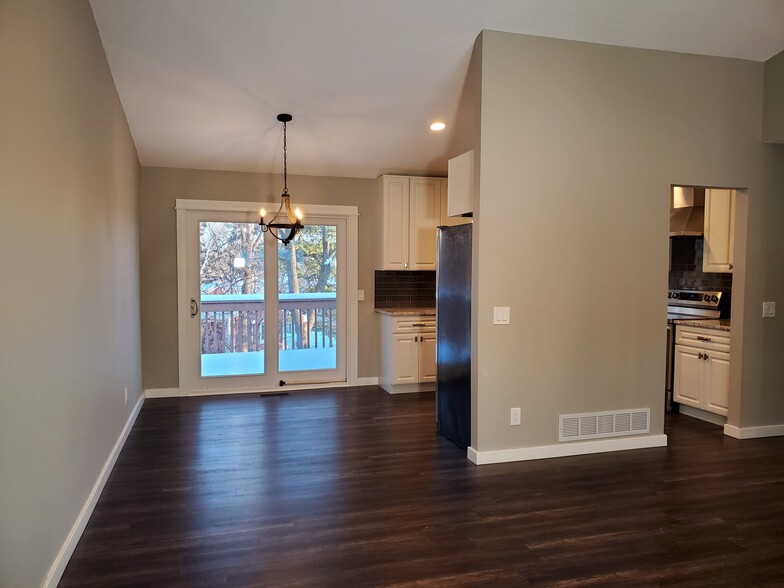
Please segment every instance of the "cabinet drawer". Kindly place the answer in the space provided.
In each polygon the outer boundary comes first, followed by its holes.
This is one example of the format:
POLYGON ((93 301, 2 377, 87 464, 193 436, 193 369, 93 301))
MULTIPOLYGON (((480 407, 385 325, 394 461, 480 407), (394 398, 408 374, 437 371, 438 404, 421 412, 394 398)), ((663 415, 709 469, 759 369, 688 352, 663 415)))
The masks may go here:
POLYGON ((730 332, 721 330, 678 325, 676 327, 676 344, 685 345, 702 349, 714 350, 728 353, 730 346, 730 332))
POLYGON ((393 333, 414 333, 435 331, 436 323, 435 316, 408 316, 406 317, 395 317, 393 324, 393 333))

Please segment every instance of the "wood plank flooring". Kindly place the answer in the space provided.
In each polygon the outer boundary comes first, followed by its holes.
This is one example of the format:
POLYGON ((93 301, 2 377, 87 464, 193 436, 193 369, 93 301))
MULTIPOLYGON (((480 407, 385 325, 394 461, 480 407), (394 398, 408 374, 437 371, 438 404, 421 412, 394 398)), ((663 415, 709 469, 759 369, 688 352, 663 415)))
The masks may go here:
POLYGON ((784 438, 739 441, 724 436, 719 427, 676 414, 666 419, 670 447, 537 461, 476 467, 466 460, 464 452, 435 434, 433 393, 391 396, 376 387, 262 398, 254 395, 147 400, 59 586, 65 587, 318 586, 765 586, 784 585, 784 438))

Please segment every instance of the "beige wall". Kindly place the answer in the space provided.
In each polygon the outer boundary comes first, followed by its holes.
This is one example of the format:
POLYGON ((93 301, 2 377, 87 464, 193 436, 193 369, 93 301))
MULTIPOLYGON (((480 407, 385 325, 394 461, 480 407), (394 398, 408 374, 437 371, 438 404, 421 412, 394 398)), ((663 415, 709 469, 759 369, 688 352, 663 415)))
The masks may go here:
POLYGON ((783 364, 779 361, 784 335, 781 320, 764 322, 757 318, 763 295, 772 300, 784 297, 780 259, 784 259, 782 179, 770 175, 784 163, 781 150, 761 143, 763 63, 588 44, 485 31, 482 36, 481 151, 474 299, 476 395, 477 420, 472 443, 478 451, 557 444, 559 414, 651 407, 652 434, 662 433, 668 238, 668 197, 670 184, 748 187, 748 260, 736 260, 745 272, 745 329, 742 335, 743 381, 736 375, 734 395, 743 387, 740 425, 784 423, 783 364), (511 326, 492 326, 492 307, 511 306, 511 326), (522 427, 509 427, 509 408, 522 407, 522 427), (622 298, 608 296, 608 291, 621 287, 622 298))
POLYGON ((138 160, 87 0, 62 2, 17 0, 0 2, 0 252, 0 273, 3 277, 3 311, 0 315, 0 549, 0 586, 31 587, 40 585, 72 527, 141 392, 138 233, 138 160), (129 391, 128 404, 124 404, 124 387, 129 391))
MULTIPOLYGON (((178 388, 176 221, 174 208, 176 199, 271 202, 278 201, 282 185, 282 176, 258 173, 211 171, 144 167, 141 172, 141 197, 142 327, 144 378, 144 389, 178 388)), ((358 319, 359 339, 358 377, 377 377, 377 330, 373 304, 374 270, 380 232, 381 200, 374 179, 290 176, 289 185, 294 203, 345 205, 358 206, 359 212, 358 289, 365 289, 365 301, 359 303, 358 319)))
POLYGON ((764 141, 784 143, 784 50, 767 61, 764 67, 764 100, 763 135, 764 141))

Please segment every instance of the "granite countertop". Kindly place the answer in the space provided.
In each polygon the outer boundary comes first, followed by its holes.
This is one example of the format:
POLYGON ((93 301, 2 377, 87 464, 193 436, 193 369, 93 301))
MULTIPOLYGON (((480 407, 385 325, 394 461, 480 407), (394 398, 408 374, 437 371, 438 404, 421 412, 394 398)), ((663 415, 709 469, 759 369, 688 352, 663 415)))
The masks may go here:
POLYGON ((431 307, 427 308, 402 307, 400 308, 375 308, 376 313, 392 316, 435 316, 435 308, 431 307))
POLYGON ((730 319, 676 319, 671 322, 676 325, 692 326, 726 331, 730 331, 730 319))

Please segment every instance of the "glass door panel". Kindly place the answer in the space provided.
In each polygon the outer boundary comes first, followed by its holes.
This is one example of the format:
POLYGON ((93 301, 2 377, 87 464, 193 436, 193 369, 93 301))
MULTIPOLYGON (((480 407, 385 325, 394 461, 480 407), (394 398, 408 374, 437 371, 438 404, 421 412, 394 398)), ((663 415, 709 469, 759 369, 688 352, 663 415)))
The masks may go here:
POLYGON ((278 372, 335 370, 338 365, 339 332, 338 301, 338 226, 331 224, 308 224, 288 246, 278 246, 278 372))
POLYGON ((258 223, 206 221, 201 220, 199 225, 200 367, 200 377, 260 375, 265 373, 264 346, 265 325, 264 298, 264 237, 258 223))

